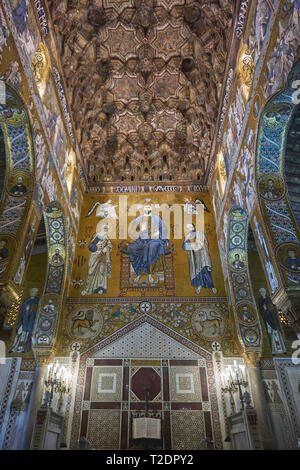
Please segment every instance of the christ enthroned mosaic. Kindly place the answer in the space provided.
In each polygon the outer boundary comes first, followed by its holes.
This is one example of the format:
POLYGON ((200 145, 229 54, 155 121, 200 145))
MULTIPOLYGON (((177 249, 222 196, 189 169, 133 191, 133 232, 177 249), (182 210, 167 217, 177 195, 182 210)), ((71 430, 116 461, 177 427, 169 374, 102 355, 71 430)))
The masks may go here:
POLYGON ((140 275, 137 275, 130 260, 130 243, 126 241, 120 244, 119 246, 121 261, 120 286, 121 291, 120 295, 125 296, 128 291, 135 291, 139 293, 143 296, 149 291, 157 292, 162 295, 174 295, 175 284, 173 262, 173 245, 171 241, 165 246, 164 253, 151 265, 152 273, 148 274, 146 270, 140 271, 140 275))
POLYGON ((147 202, 144 206, 141 214, 134 218, 130 225, 130 230, 133 240, 132 242, 124 241, 119 244, 119 249, 121 253, 121 274, 120 279, 121 295, 125 295, 128 289, 139 290, 144 296, 146 290, 157 290, 161 295, 166 291, 171 290, 171 295, 174 294, 175 285, 174 284, 173 259, 173 245, 167 238, 168 231, 166 226, 160 215, 153 212, 152 205, 147 202))
MULTIPOLYGON (((214 229, 214 221, 207 195, 203 193, 193 197, 186 194, 165 194, 159 193, 152 197, 143 198, 135 194, 102 196, 90 196, 84 203, 82 220, 75 252, 69 296, 73 298, 83 297, 88 302, 90 297, 167 297, 180 296, 223 297, 225 293, 218 248, 216 250, 216 235, 214 229)), ((219 329, 215 328, 211 336, 217 336, 219 329)))

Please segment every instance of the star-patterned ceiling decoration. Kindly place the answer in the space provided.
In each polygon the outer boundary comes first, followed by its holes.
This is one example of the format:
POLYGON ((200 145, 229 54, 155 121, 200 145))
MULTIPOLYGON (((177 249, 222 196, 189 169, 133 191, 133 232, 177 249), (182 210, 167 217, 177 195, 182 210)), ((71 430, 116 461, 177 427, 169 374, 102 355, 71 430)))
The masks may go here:
POLYGON ((205 184, 208 177, 211 146, 215 130, 235 8, 235 2, 228 0, 197 1, 189 0, 50 0, 48 3, 58 48, 64 72, 78 140, 90 188, 106 183, 174 182, 205 184))

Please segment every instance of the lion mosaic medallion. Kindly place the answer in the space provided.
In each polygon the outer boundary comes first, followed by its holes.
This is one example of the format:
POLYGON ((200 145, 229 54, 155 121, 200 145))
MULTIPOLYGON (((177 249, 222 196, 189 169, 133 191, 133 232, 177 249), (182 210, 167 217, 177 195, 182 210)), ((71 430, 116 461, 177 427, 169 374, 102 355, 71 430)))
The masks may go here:
POLYGON ((222 336, 224 332, 226 324, 226 315, 222 308, 222 310, 215 305, 203 305, 198 308, 192 315, 191 324, 196 334, 203 336, 209 339, 213 339, 218 338, 222 336))
POLYGON ((72 337, 83 340, 91 339, 92 338, 99 334, 102 329, 103 325, 103 317, 99 310, 94 307, 90 305, 78 305, 71 309, 67 319, 67 328, 68 332, 72 337))

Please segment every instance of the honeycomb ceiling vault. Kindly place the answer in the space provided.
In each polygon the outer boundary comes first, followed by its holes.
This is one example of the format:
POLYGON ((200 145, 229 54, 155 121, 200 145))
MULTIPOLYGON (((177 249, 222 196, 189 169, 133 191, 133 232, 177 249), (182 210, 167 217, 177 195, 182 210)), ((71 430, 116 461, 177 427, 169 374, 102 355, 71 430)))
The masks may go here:
POLYGON ((51 0, 49 5, 59 53, 61 58, 78 140, 90 188, 102 183, 142 184, 146 182, 187 183, 205 184, 209 168, 209 157, 217 119, 232 26, 235 2, 227 0, 203 1, 173 0, 83 0, 61 1, 51 0))

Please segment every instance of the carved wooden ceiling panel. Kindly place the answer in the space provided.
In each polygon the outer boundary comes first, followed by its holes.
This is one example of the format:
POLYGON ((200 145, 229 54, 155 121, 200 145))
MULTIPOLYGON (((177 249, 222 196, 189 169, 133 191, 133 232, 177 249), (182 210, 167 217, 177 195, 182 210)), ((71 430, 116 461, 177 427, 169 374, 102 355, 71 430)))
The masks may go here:
POLYGON ((86 172, 91 187, 107 182, 143 182, 149 181, 206 183, 210 150, 215 129, 233 19, 234 1, 226 0, 203 1, 183 0, 51 0, 49 5, 58 48, 61 57, 78 139, 82 152, 86 172))

